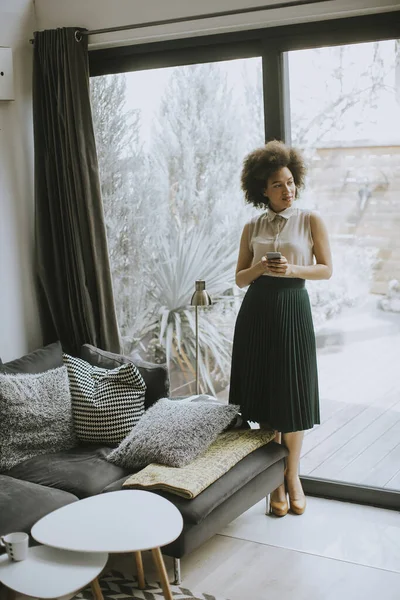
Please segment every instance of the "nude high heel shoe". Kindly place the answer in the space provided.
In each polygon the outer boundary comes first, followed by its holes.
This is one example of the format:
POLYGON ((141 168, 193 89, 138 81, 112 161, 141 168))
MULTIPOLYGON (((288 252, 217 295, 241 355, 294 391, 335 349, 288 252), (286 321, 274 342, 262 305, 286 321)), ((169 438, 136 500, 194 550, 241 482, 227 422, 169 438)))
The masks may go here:
POLYGON ((305 512, 306 506, 306 499, 305 495, 300 499, 290 499, 290 511, 295 514, 297 515, 301 515, 305 512))
POLYGON ((288 513, 289 507, 287 500, 286 493, 285 489, 285 500, 274 500, 273 497, 274 493, 278 490, 274 490, 267 498, 267 507, 266 514, 273 514, 278 517, 283 517, 288 513))
POLYGON ((289 489, 287 484, 286 473, 285 471, 285 487, 288 491, 290 506, 290 511, 294 514, 298 515, 302 515, 305 511, 306 507, 306 498, 304 493, 302 489, 300 494, 297 493, 295 498, 293 492, 291 496, 289 489))

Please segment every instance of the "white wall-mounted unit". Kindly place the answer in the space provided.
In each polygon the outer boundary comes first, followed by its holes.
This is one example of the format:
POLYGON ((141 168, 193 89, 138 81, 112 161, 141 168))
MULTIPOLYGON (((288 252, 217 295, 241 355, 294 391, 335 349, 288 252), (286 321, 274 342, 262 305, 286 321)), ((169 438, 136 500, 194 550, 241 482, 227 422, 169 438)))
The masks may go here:
POLYGON ((0 100, 14 100, 13 66, 12 49, 7 47, 0 47, 0 100))

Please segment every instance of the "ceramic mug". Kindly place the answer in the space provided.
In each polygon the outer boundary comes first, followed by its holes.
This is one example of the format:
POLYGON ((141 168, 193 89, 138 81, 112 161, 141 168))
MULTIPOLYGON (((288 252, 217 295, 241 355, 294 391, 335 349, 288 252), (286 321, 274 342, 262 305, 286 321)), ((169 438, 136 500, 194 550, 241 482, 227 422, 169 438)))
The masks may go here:
POLYGON ((9 557, 12 561, 21 561, 27 558, 28 553, 29 539, 29 535, 23 532, 17 532, 15 533, 11 533, 0 537, 0 544, 5 548, 7 553, 9 557))

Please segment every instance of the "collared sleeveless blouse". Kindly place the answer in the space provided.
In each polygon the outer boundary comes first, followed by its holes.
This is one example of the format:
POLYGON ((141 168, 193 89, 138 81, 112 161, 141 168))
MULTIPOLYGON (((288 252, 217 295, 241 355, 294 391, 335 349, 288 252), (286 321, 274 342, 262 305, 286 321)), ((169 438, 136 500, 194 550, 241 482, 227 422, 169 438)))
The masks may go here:
MULTIPOLYGON (((313 243, 310 221, 311 210, 290 207, 277 214, 269 208, 263 213, 252 218, 249 222, 249 248, 253 255, 252 265, 260 261, 267 252, 278 251, 287 259, 288 263, 303 266, 308 266, 314 264, 313 243)), ((263 276, 278 276, 265 273, 263 276)))

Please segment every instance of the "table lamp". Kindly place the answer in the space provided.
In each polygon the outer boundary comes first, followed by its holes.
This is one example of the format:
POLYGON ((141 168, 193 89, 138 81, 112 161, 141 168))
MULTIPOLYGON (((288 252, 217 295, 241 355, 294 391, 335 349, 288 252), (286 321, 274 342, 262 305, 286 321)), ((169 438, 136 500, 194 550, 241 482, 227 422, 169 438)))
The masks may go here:
POLYGON ((196 346, 196 394, 200 394, 199 367, 199 347, 198 324, 198 306, 210 306, 212 303, 211 299, 205 288, 205 280, 196 280, 195 285, 195 291, 191 299, 190 305, 195 307, 195 324, 196 346))

